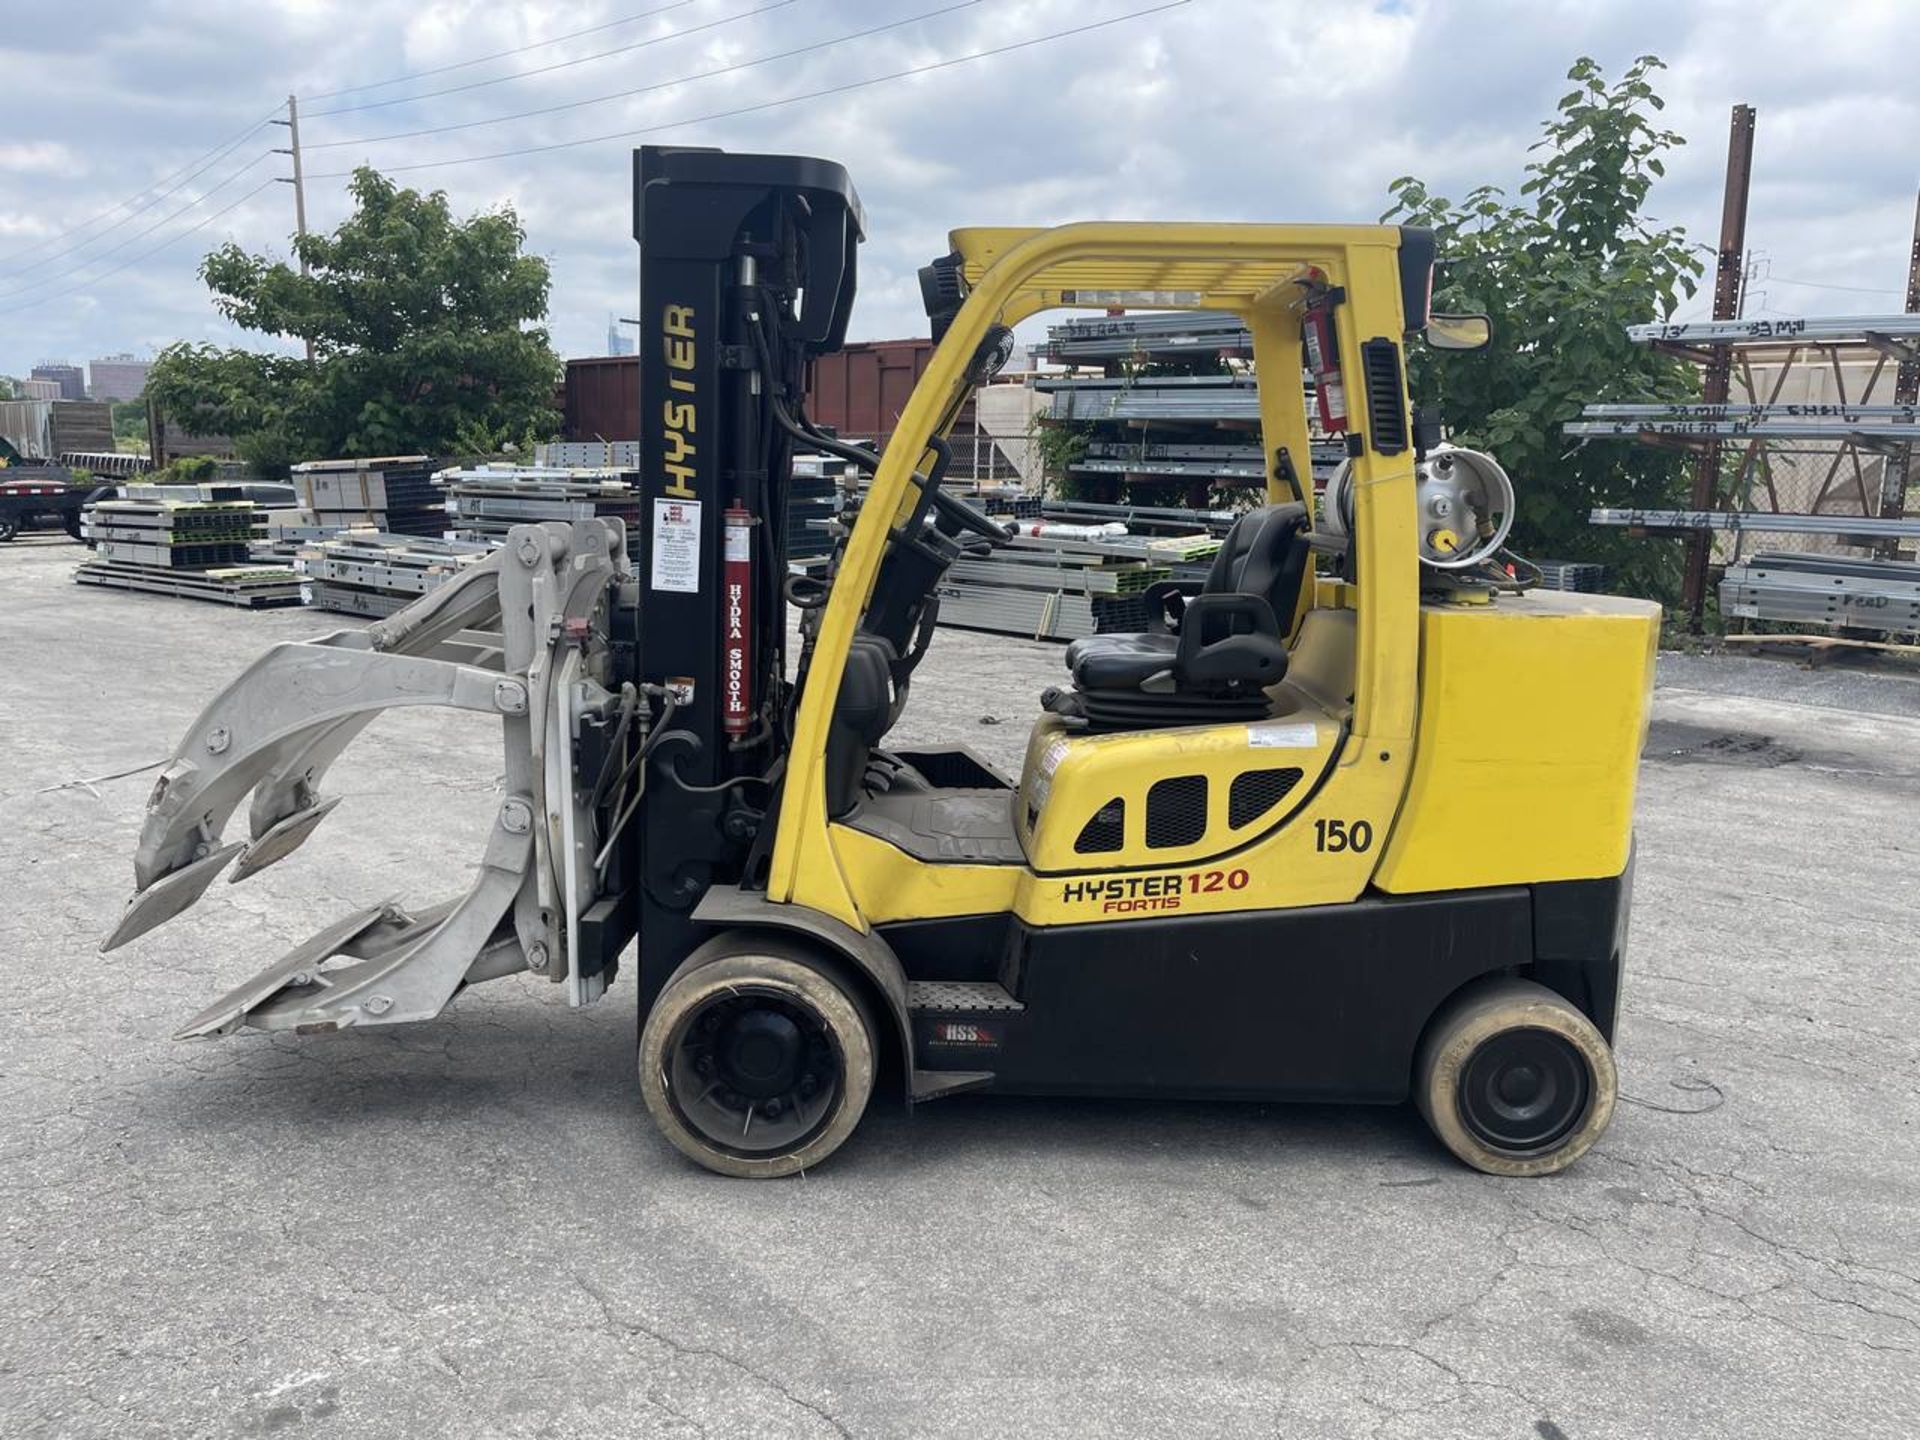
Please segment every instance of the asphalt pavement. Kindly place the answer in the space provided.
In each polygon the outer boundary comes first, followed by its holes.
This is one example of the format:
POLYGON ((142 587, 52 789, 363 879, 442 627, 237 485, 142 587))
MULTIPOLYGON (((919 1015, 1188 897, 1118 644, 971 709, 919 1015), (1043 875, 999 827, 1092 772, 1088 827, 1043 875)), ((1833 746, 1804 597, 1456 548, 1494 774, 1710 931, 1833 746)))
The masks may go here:
MULTIPOLYGON (((464 890, 501 770, 488 722, 427 712, 383 718, 333 772, 345 802, 300 854, 109 957, 95 952, 125 900, 149 772, 107 779, 164 757, 204 701, 266 644, 352 623, 306 611, 250 612, 75 587, 73 545, 31 536, 0 551, 0 1065, 0 1433, 12 1436, 911 1436, 1744 1437, 1920 1434, 1920 1001, 1913 976, 1920 897, 1920 680, 1848 670, 1840 684, 1771 659, 1664 659, 1639 800, 1637 889, 1619 1054, 1626 1104, 1594 1153, 1549 1181, 1492 1181, 1454 1164, 1411 1110, 958 1098, 909 1114, 878 1107, 835 1160, 804 1178, 769 1185, 723 1180, 690 1166, 655 1133, 638 1100, 630 989, 578 1014, 532 977, 481 986, 433 1024, 384 1032, 174 1043, 173 1027, 343 910, 391 895, 418 902, 464 890)), ((901 738, 963 740, 1016 769, 1039 689, 1061 677, 1059 647, 946 630, 917 680, 901 738)))

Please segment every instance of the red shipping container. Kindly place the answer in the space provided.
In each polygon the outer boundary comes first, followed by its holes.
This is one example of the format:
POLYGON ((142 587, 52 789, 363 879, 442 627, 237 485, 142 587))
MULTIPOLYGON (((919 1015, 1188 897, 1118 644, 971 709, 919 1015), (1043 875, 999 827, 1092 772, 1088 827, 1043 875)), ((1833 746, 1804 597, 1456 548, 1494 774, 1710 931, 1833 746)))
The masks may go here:
MULTIPOLYGON (((809 418, 849 439, 872 440, 884 445, 935 349, 930 339, 857 342, 815 361, 807 402, 809 418)), ((639 358, 616 356, 567 361, 564 438, 571 441, 618 441, 639 438, 639 358)))

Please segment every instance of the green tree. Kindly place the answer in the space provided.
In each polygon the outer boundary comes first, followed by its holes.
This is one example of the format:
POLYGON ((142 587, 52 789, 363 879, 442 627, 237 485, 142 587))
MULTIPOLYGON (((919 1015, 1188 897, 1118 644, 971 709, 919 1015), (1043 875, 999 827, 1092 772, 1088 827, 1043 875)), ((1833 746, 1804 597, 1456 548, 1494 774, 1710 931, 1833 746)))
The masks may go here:
POLYGON ((352 178, 354 213, 331 234, 310 234, 294 244, 308 271, 228 245, 207 256, 200 270, 222 315, 249 329, 312 343, 313 364, 283 355, 179 343, 161 352, 149 377, 148 395, 189 432, 232 435, 242 457, 269 474, 303 458, 447 451, 477 427, 491 433, 550 436, 559 419, 551 404, 561 367, 542 325, 551 281, 546 261, 520 253, 525 233, 510 207, 457 220, 443 192, 422 195, 363 167, 352 178))
POLYGON ((1416 349, 1410 377, 1416 401, 1438 406, 1456 441, 1494 453, 1514 479, 1520 503, 1512 544, 1527 556, 1598 561, 1609 566, 1614 587, 1670 599, 1677 591, 1683 559, 1680 546, 1589 526, 1588 511, 1597 506, 1666 506, 1680 499, 1684 483, 1683 457, 1612 441, 1581 447, 1560 431, 1588 403, 1675 400, 1694 393, 1694 369, 1626 339, 1625 326, 1668 318, 1695 289, 1702 266, 1680 228, 1660 228, 1642 214, 1652 183, 1665 172, 1662 156, 1685 141, 1652 119, 1664 105, 1649 78, 1663 63, 1643 55, 1611 85, 1595 61, 1582 57, 1567 74, 1574 85, 1546 123, 1517 204, 1492 185, 1480 187, 1455 204, 1409 176, 1393 181, 1389 219, 1434 227, 1441 247, 1433 307, 1439 311, 1486 311, 1494 320, 1494 342, 1481 353, 1437 355, 1416 349))
POLYGON ((148 441, 148 430, 146 404, 143 397, 132 400, 111 402, 110 409, 112 431, 117 449, 124 453, 145 453, 148 441))

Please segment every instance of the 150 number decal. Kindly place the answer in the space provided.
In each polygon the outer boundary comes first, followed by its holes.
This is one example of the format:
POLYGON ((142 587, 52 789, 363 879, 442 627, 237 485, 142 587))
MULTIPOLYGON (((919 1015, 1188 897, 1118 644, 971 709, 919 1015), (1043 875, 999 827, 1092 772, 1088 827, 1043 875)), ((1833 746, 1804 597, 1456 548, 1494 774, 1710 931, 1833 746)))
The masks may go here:
POLYGON ((1346 821, 1337 819, 1320 819, 1315 822, 1316 851, 1331 853, 1345 852, 1364 853, 1369 850, 1373 842, 1373 828, 1367 820, 1346 821))

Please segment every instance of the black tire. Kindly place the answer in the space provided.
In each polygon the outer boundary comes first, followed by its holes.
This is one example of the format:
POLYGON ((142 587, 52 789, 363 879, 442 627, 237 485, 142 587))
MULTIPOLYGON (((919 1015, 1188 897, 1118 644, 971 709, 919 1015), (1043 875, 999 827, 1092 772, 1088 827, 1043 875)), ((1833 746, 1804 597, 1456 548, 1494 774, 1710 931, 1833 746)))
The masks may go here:
POLYGON ((842 1145, 857 1125, 871 1096, 876 1070, 875 1025, 861 996, 823 968, 802 947, 774 936, 723 935, 702 945, 671 977, 649 1012, 640 1036, 639 1065, 643 1098, 658 1127, 677 1149, 711 1171, 738 1178, 778 1178, 816 1167, 842 1145))
POLYGON ((9 515, 0 515, 0 543, 9 542, 16 538, 20 528, 17 520, 9 515))
POLYGON ((1611 1049, 1591 1021, 1560 995, 1534 982, 1505 979, 1475 985, 1446 1005, 1430 1024, 1419 1049, 1414 1076, 1416 1103, 1439 1139, 1463 1162, 1487 1174, 1508 1177, 1539 1177, 1567 1168, 1592 1146, 1611 1122, 1617 1095, 1617 1073, 1611 1049))

